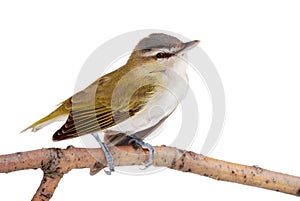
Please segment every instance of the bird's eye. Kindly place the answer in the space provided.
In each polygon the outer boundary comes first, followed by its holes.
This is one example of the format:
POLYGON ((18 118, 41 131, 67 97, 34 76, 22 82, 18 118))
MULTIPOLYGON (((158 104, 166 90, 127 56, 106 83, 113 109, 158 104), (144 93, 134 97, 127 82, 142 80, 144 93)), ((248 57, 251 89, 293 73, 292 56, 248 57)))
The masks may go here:
POLYGON ((156 54, 156 58, 159 59, 168 57, 168 54, 163 52, 160 52, 156 54))

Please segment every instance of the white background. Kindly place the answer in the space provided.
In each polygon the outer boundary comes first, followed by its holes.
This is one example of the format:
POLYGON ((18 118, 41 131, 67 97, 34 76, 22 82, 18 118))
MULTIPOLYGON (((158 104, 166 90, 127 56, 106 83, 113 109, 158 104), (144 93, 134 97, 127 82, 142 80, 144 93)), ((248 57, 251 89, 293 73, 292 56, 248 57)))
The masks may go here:
MULTIPOLYGON (((247 1, 204 1, 152 1, 147 2, 109 1, 101 2, 53 1, 45 3, 38 1, 12 1, 0 3, 0 89, 1 95, 0 104, 1 110, 0 154, 5 154, 47 147, 65 147, 70 144, 82 146, 79 139, 55 143, 51 141, 52 134, 61 124, 55 124, 44 129, 37 133, 18 133, 31 123, 54 109, 55 105, 72 94, 77 76, 84 61, 98 46, 115 36, 129 31, 152 28, 169 30, 202 41, 200 45, 213 61, 222 79, 225 90, 227 109, 225 127, 220 141, 210 156, 228 161, 252 165, 258 165, 264 168, 300 176, 299 150, 300 90, 300 36, 299 20, 300 16, 298 1, 247 1)), ((95 176, 91 177, 88 169, 74 170, 64 176, 51 200, 95 200, 116 199, 165 200, 169 199, 208 200, 220 199, 243 200, 299 200, 296 197, 275 192, 246 186, 218 181, 196 175, 169 170, 145 176, 131 176, 115 173, 111 176, 107 176, 102 172, 95 176)), ((29 170, 0 175, 0 200, 30 200, 39 185, 43 173, 39 170, 29 170)), ((198 151, 202 148, 192 146, 191 150, 198 151)))

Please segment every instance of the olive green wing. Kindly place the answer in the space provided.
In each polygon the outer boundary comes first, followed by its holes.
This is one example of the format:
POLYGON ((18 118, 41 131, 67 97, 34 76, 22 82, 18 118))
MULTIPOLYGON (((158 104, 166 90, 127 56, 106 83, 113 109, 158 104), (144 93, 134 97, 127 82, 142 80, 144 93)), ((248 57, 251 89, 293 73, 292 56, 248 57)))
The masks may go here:
POLYGON ((114 104, 111 100, 113 95, 108 97, 104 96, 109 93, 104 91, 91 88, 82 91, 77 94, 64 102, 63 104, 70 109, 70 113, 67 120, 63 126, 53 135, 53 140, 56 141, 72 138, 76 137, 81 135, 88 134, 111 127, 123 121, 124 121, 143 109, 145 105, 158 91, 158 86, 149 84, 138 88, 134 91, 130 97, 129 101, 122 102, 123 99, 127 99, 121 96, 120 100, 117 100, 118 104, 114 104), (95 91, 92 93, 93 89, 95 91))

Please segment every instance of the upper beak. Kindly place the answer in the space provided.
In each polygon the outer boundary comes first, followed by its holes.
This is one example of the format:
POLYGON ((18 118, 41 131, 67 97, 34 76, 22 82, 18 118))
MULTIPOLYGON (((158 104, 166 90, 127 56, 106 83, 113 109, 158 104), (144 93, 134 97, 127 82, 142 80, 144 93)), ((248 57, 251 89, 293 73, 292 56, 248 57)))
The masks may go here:
POLYGON ((177 55, 186 53, 187 51, 195 47, 200 41, 198 40, 194 40, 189 42, 183 43, 184 45, 184 47, 180 50, 175 53, 176 55, 177 53, 177 55))

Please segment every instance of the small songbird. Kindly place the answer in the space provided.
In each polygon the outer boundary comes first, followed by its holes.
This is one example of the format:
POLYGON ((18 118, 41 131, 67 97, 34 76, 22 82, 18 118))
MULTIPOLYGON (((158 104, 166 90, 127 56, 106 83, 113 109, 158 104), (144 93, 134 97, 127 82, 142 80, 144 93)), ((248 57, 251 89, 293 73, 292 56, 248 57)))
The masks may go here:
POLYGON ((24 130, 30 129, 34 132, 46 126, 55 121, 61 120, 62 117, 67 117, 65 124, 53 134, 53 140, 56 141, 68 139, 88 134, 92 134, 100 145, 104 152, 108 163, 109 173, 114 170, 114 164, 112 155, 109 151, 108 146, 115 145, 122 145, 130 143, 135 143, 149 150, 149 159, 145 164, 146 168, 152 164, 154 157, 154 150, 151 145, 142 141, 144 139, 163 123, 166 118, 172 113, 185 95, 188 88, 188 80, 186 72, 188 65, 186 56, 186 52, 197 45, 200 41, 196 40, 184 43, 175 37, 161 33, 153 33, 140 41, 132 52, 126 64, 119 68, 109 73, 102 76, 86 88, 67 99, 60 104, 58 108, 47 116, 34 123, 24 130), (98 134, 104 132, 104 142, 102 142, 98 134))

